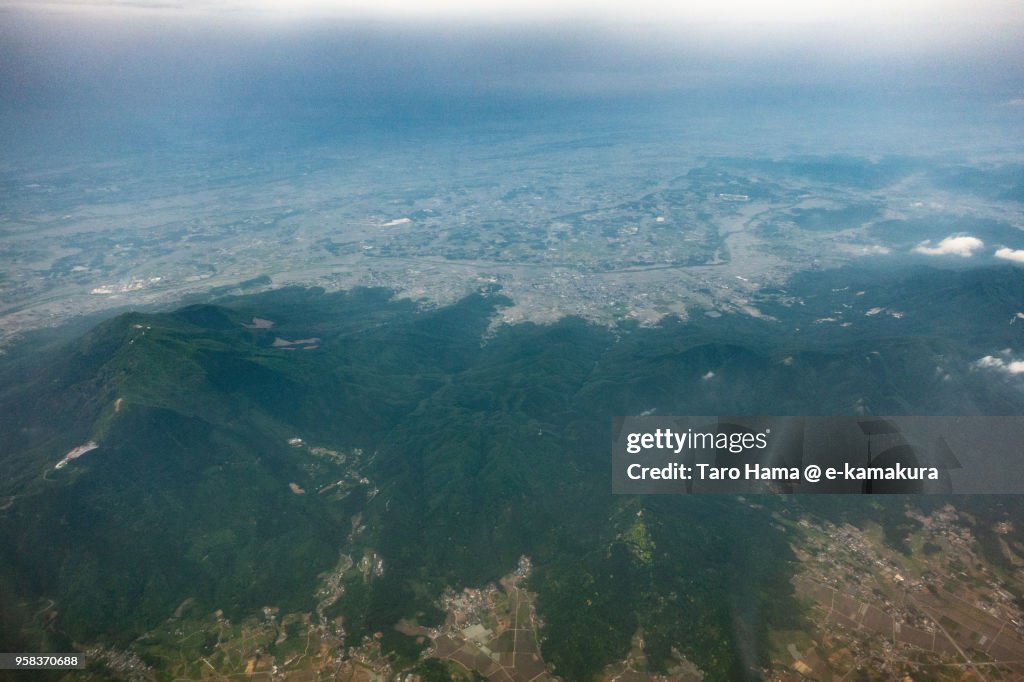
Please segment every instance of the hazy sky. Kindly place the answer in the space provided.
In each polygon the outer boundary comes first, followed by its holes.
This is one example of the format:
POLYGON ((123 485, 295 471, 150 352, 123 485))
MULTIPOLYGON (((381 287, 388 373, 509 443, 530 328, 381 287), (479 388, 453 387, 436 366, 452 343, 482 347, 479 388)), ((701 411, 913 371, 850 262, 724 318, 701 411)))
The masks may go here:
POLYGON ((1024 109, 1024 2, 1017 0, 781 0, 703 0, 687 2, 652 0, 521 0, 367 1, 345 0, 0 0, 0 116, 10 117, 34 108, 65 110, 98 106, 111 115, 152 103, 167 107, 249 108, 296 104, 323 108, 325 102, 357 108, 386 100, 412 111, 432 99, 601 96, 625 101, 634 96, 692 93, 726 102, 814 101, 928 100, 934 103, 980 101, 1024 109))
POLYGON ((1021 4, 1015 0, 692 0, 685 2, 674 0, 436 0, 428 3, 415 0, 216 0, 14 0, 3 0, 2 6, 71 11, 93 11, 103 13, 118 11, 144 11, 189 14, 195 16, 240 15, 276 18, 376 16, 394 18, 425 18, 429 17, 549 20, 561 17, 587 17, 619 22, 630 21, 666 23, 701 22, 791 24, 811 22, 838 22, 844 25, 898 25, 947 24, 956 32, 972 24, 991 26, 1020 22, 1021 4))
MULTIPOLYGON (((305 34, 312 35, 310 68, 327 50, 382 63, 417 58, 402 43, 416 48, 423 62, 461 56, 488 65, 507 64, 514 70, 536 68, 541 75, 562 71, 585 79, 607 75, 611 84, 628 72, 646 85, 668 77, 671 86, 692 84, 740 66, 773 66, 778 81, 829 80, 829 70, 839 80, 864 67, 873 81, 875 68, 950 68, 949 79, 958 80, 957 71, 989 70, 982 80, 1015 81, 1024 67, 1024 4, 1018 0, 689 0, 557 0, 439 0, 123 0, 0 0, 0 36, 4 43, 3 77, 18 77, 19 66, 43 71, 32 75, 60 78, 61 52, 67 53, 67 66, 89 68, 96 62, 116 63, 118 57, 187 67, 188 54, 173 55, 175 43, 222 67, 273 61, 275 54, 258 54, 262 48, 277 49, 292 38, 300 48, 305 34), (360 45, 358 54, 345 46, 360 43, 356 34, 380 45, 360 45)), ((295 57, 291 49, 277 55, 281 60, 295 57)))

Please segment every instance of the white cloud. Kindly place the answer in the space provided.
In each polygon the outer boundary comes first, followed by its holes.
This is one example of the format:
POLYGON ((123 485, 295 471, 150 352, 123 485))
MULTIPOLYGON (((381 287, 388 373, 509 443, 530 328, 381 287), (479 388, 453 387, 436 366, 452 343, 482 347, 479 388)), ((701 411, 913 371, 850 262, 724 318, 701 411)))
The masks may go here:
POLYGON ((995 253, 995 257, 1020 263, 1024 263, 1024 250, 1016 250, 1004 247, 999 249, 995 253))
POLYGON ((539 18, 556 17, 602 19, 618 24, 637 22, 657 24, 735 25, 789 28, 833 26, 869 35, 887 27, 906 40, 934 37, 935 27, 948 27, 938 35, 948 35, 950 26, 962 34, 968 31, 980 37, 1021 25, 1021 15, 1014 0, 905 0, 895 3, 890 0, 777 0, 771 3, 760 0, 637 0, 626 2, 619 0, 444 0, 377 0, 371 3, 364 0, 268 0, 0 0, 0 7, 38 7, 63 9, 168 11, 243 16, 282 17, 376 16, 394 18, 452 17, 539 18))
POLYGON ((1011 375, 1020 375, 1024 374, 1024 360, 1015 359, 1012 355, 1009 349, 1004 349, 996 356, 989 355, 983 357, 971 364, 972 369, 982 369, 999 371, 1011 375))
POLYGON ((980 239, 966 235, 952 235, 940 241, 937 246, 930 246, 931 240, 926 240, 914 248, 915 252, 927 255, 956 255, 962 257, 969 257, 985 245, 980 239))
POLYGON ((715 374, 713 371, 709 371, 701 378, 706 381, 707 381, 713 378, 714 378, 715 374))

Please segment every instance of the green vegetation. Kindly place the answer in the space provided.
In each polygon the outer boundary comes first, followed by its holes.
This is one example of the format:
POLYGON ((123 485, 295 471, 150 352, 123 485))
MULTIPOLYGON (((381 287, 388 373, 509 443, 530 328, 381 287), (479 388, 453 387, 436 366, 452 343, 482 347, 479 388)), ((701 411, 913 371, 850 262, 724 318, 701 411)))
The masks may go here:
MULTIPOLYGON (((1 498, 18 497, 0 516, 0 645, 14 651, 53 647, 54 631, 79 641, 102 640, 125 644, 164 622, 187 597, 197 619, 219 610, 236 623, 270 605, 286 613, 314 611, 319 577, 337 565, 339 550, 355 557, 380 556, 382 569, 346 572, 344 594, 325 614, 343 617, 350 642, 380 632, 382 647, 410 666, 422 646, 393 628, 403 616, 428 625, 442 618, 435 600, 447 586, 484 585, 507 573, 524 553, 534 560, 529 588, 538 594, 543 655, 565 679, 585 680, 628 653, 631 635, 643 628, 647 656, 655 671, 672 666, 674 647, 714 679, 752 679, 768 660, 771 628, 800 629, 801 611, 792 593, 790 545, 770 512, 794 499, 762 499, 767 509, 753 509, 726 497, 613 497, 609 492, 610 418, 655 409, 660 414, 845 414, 864 402, 883 414, 1020 411, 1022 395, 1011 385, 974 376, 967 368, 982 353, 970 333, 980 317, 1003 320, 984 347, 1003 348, 1023 332, 1002 314, 1024 299, 1020 270, 995 269, 970 273, 911 272, 879 287, 878 273, 845 271, 794 278, 808 311, 769 310, 781 320, 831 307, 814 292, 870 282, 877 295, 921 307, 929 314, 898 321, 872 319, 853 331, 817 328, 799 334, 783 332, 779 323, 731 315, 685 323, 671 318, 656 328, 603 328, 570 318, 548 326, 520 324, 484 337, 494 311, 507 301, 489 289, 447 307, 423 311, 378 289, 336 294, 290 288, 162 314, 126 314, 105 323, 66 347, 0 366, 0 415, 3 422, 1 498), (57 472, 52 465, 71 448, 94 437, 101 446, 57 472), (29 614, 51 597, 57 604, 56 628, 47 632, 29 614), (292 438, 362 457, 323 457, 287 443, 292 438), (274 347, 274 339, 319 339, 314 350, 274 347), (935 379, 936 357, 943 357, 953 381, 935 379), (271 329, 244 328, 253 315, 275 322, 271 329), (327 487, 357 473, 370 483, 327 487), (940 286, 944 308, 932 303, 940 286)), ((799 500, 829 517, 880 523, 889 542, 900 547, 915 528, 898 499, 865 506, 862 498, 799 500)), ((1016 510, 991 514, 978 523, 987 556, 1008 566, 1010 559, 989 528, 1016 510)), ((451 677, 446 665, 421 664, 427 677, 451 677)), ((1004 540, 1019 544, 1018 530, 1004 540)))
POLYGON ((468 672, 456 663, 434 659, 429 659, 416 666, 415 671, 424 682, 478 682, 484 679, 476 672, 468 672))

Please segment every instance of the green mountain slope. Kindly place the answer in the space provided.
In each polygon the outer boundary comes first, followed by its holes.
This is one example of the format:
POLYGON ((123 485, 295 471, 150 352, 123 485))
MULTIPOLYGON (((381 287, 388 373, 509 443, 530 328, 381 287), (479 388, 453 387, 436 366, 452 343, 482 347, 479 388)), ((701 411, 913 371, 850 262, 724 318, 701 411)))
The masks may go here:
POLYGON ((237 619, 271 605, 285 612, 314 612, 318 581, 345 555, 380 557, 382 569, 371 579, 347 577, 347 590, 324 614, 343 618, 349 641, 384 631, 386 647, 411 650, 393 628, 400 618, 437 621, 437 598, 446 587, 486 584, 507 573, 524 553, 534 559, 529 588, 539 595, 544 657, 565 679, 585 679, 628 652, 632 635, 642 627, 654 668, 670 666, 673 646, 715 680, 754 677, 766 661, 768 628, 799 625, 801 615, 790 591, 790 547, 768 512, 793 500, 765 499, 768 510, 757 511, 730 498, 614 497, 610 494, 610 417, 653 410, 660 414, 906 414, 1013 413, 1024 407, 1024 394, 1011 379, 980 375, 969 363, 1006 346, 1019 348, 1024 325, 1008 324, 1024 293, 1021 270, 997 269, 969 273, 911 272, 882 281, 872 272, 819 273, 789 286, 802 305, 765 307, 776 320, 695 315, 692 321, 667 320, 656 328, 602 328, 570 318, 548 326, 524 324, 487 331, 503 297, 488 289, 445 308, 421 309, 377 289, 336 294, 292 289, 192 306, 169 314, 122 314, 59 350, 23 355, 1 367, 0 420, 0 592, 5 613, 0 644, 8 650, 49 648, 70 640, 130 643, 191 599, 196 611, 237 619), (856 326, 814 325, 814 320, 844 302, 856 326), (91 439, 100 447, 55 470, 68 450, 91 439), (902 317, 866 315, 870 307, 897 307, 902 317), (46 623, 35 615, 49 599, 58 614, 46 623), (849 287, 849 302, 820 293, 849 287))

